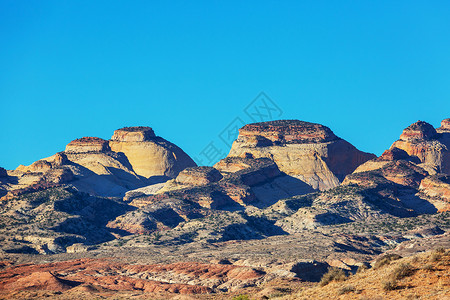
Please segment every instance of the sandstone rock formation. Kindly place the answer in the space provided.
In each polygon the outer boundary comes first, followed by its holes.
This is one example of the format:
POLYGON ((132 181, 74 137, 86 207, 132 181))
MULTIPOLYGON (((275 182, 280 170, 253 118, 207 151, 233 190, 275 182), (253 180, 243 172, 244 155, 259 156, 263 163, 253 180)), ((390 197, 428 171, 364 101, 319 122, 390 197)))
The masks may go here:
POLYGON ((450 210, 450 176, 441 174, 441 175, 428 176, 422 180, 419 187, 421 192, 432 199, 430 199, 437 207, 439 211, 446 211, 450 210))
POLYGON ((81 191, 87 192, 94 195, 107 196, 123 196, 127 191, 137 189, 148 185, 165 181, 171 177, 176 177, 178 173, 187 167, 195 166, 193 160, 177 146, 155 135, 151 127, 126 127, 115 131, 110 141, 95 137, 85 137, 71 141, 66 147, 65 152, 60 152, 50 157, 39 160, 28 166, 20 165, 16 170, 11 172, 10 180, 2 184, 0 190, 11 191, 17 189, 23 189, 40 182, 48 182, 60 184, 69 183, 81 191))
POLYGON ((167 176, 173 178, 177 176, 179 172, 188 167, 196 166, 195 162, 181 149, 175 145, 160 137, 155 136, 153 130, 149 127, 126 127, 115 131, 109 144, 112 151, 124 154, 127 158, 133 169, 136 174, 148 178, 154 176, 167 176))
POLYGON ((202 167, 195 167, 187 168, 180 172, 175 180, 170 180, 163 188, 158 191, 158 193, 180 189, 189 187, 200 186, 206 185, 210 183, 217 182, 224 177, 220 173, 217 169, 212 167, 200 166, 202 167))
POLYGON ((78 153, 99 152, 105 152, 109 150, 108 140, 107 142, 106 140, 96 137, 82 137, 84 138, 77 139, 70 142, 66 147, 65 152, 68 153, 78 153))
POLYGON ((450 118, 442 120, 441 125, 441 127, 437 128, 437 132, 441 133, 444 132, 450 132, 450 118))
POLYGON ((216 164, 214 167, 203 167, 189 168, 182 171, 176 179, 168 181, 163 188, 159 189, 154 195, 148 195, 134 198, 130 205, 141 207, 169 198, 184 199, 198 203, 203 207, 217 209, 238 204, 243 206, 252 205, 270 205, 279 199, 307 193, 313 191, 311 187, 298 179, 280 172, 277 165, 271 160, 266 158, 255 159, 251 158, 227 157, 216 164))
POLYGON ((408 153, 408 155, 419 159, 425 169, 432 174, 441 173, 450 173, 450 134, 447 130, 448 122, 448 118, 442 122, 441 130, 440 128, 438 133, 431 125, 423 121, 419 121, 407 127, 400 136, 400 139, 393 143, 391 147, 401 149, 408 153))
POLYGON ((315 189, 325 190, 339 185, 346 175, 351 173, 361 164, 376 156, 362 152, 344 140, 339 138, 327 127, 322 125, 295 120, 280 120, 246 125, 239 130, 239 136, 233 144, 228 157, 240 157, 269 158, 274 161, 282 172, 295 177, 307 183, 315 189))

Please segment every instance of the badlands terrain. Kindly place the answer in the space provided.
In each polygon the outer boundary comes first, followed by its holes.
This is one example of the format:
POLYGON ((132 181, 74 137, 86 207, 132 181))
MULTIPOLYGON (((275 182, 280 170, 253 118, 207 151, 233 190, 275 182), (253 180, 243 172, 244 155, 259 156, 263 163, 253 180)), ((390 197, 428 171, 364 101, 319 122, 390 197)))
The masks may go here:
POLYGON ((149 127, 127 127, 114 131, 110 140, 93 137, 84 137, 70 142, 63 151, 14 170, 0 169, 0 298, 21 299, 43 298, 92 299, 265 299, 275 298, 296 299, 450 299, 450 119, 444 119, 438 128, 420 120, 399 132, 399 138, 379 157, 359 150, 323 125, 294 120, 282 120, 244 125, 226 157, 212 166, 199 166, 179 147, 159 136, 149 127))

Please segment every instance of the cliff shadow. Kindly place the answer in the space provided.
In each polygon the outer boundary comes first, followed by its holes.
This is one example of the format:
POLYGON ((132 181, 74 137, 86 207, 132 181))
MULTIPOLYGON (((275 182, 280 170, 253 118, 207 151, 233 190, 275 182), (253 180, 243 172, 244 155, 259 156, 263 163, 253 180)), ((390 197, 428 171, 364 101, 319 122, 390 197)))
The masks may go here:
POLYGON ((312 187, 305 182, 299 179, 292 176, 286 175, 281 176, 277 177, 273 180, 263 184, 251 187, 251 189, 255 195, 258 200, 251 204, 261 209, 268 207, 274 204, 278 201, 283 199, 290 198, 296 196, 303 195, 311 193, 316 191, 312 187))

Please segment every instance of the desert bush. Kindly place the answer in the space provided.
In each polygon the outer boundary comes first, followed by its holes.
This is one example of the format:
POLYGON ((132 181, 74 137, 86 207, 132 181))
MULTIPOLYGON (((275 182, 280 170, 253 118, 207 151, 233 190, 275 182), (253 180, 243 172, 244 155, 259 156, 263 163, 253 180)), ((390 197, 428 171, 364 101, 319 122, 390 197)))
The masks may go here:
POLYGON ((339 289, 338 294, 341 295, 356 291, 355 287, 351 285, 347 285, 349 286, 345 286, 339 289))
POLYGON ((428 259, 432 262, 436 262, 440 261, 442 257, 442 253, 434 251, 430 256, 430 259, 428 259))
POLYGON ((241 294, 243 295, 239 295, 232 298, 232 300, 250 300, 249 296, 245 294, 241 294))
POLYGON ((433 251, 436 253, 444 254, 446 252, 445 249, 446 248, 440 247, 437 248, 433 251))
POLYGON ((357 273, 361 273, 369 269, 369 266, 365 265, 367 264, 363 264, 359 266, 356 272, 357 273))
POLYGON ((382 283, 383 290, 388 291, 395 290, 397 288, 397 284, 396 280, 392 279, 387 280, 382 283))
POLYGON ((397 280, 410 276, 414 273, 415 269, 409 264, 407 263, 403 263, 401 264, 400 264, 395 268, 391 274, 392 279, 397 280))
POLYGON ((320 286, 324 286, 331 282, 332 281, 342 281, 346 280, 347 277, 345 273, 342 269, 336 267, 332 267, 330 268, 329 268, 327 273, 324 274, 320 282, 320 286))
POLYGON ((391 261, 394 261, 399 259, 402 258, 400 255, 394 254, 388 254, 386 255, 385 255, 376 260, 376 261, 374 265, 374 269, 377 269, 383 266, 390 264, 391 261))

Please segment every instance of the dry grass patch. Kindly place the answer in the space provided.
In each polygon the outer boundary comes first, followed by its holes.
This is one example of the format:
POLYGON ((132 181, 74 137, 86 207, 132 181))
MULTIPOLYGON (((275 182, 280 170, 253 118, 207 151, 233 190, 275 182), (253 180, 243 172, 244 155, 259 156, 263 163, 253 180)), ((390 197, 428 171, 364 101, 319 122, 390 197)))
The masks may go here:
POLYGON ((402 258, 400 255, 394 254, 387 254, 381 257, 376 260, 373 268, 376 270, 386 265, 389 265, 391 262, 402 258))
POLYGON ((333 281, 344 281, 348 278, 347 277, 345 273, 342 269, 336 267, 333 267, 329 268, 327 273, 324 274, 319 284, 321 285, 319 286, 324 286, 328 284, 333 281))

